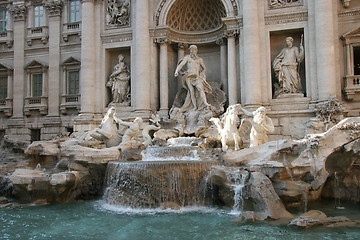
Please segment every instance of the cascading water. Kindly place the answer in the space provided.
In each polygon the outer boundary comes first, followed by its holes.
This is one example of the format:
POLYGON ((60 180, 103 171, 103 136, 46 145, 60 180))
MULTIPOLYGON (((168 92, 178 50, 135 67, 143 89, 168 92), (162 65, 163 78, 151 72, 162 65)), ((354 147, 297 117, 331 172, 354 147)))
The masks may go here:
POLYGON ((113 162, 108 164, 106 179, 106 187, 104 195, 105 200, 111 204, 124 206, 134 208, 144 208, 165 206, 169 204, 175 205, 180 207, 185 206, 204 206, 205 202, 205 194, 206 188, 203 186, 204 178, 208 169, 212 166, 218 163, 215 161, 173 161, 147 162, 142 161, 138 162, 113 162))
POLYGON ((226 177, 228 181, 231 185, 233 187, 234 195, 234 203, 232 213, 236 214, 240 214, 244 209, 244 203, 243 190, 246 184, 246 182, 249 177, 249 172, 238 169, 236 169, 229 171, 225 171, 226 177))

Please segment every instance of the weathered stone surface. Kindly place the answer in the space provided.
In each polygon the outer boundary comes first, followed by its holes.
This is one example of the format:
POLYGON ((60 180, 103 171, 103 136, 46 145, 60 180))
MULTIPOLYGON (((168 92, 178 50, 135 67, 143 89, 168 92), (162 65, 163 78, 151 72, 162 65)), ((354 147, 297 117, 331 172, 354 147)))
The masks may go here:
POLYGON ((356 224, 346 217, 342 216, 332 217, 327 217, 326 214, 325 214, 320 211, 314 210, 312 210, 308 212, 303 214, 297 218, 293 219, 289 224, 291 226, 304 227, 309 228, 307 227, 321 226, 330 225, 333 227, 337 226, 335 225, 342 226, 347 226, 356 224))
POLYGON ((236 168, 232 168, 219 166, 216 166, 211 169, 207 178, 209 182, 213 184, 217 190, 218 194, 217 198, 228 206, 230 207, 234 207, 236 202, 242 202, 242 209, 235 209, 240 211, 240 217, 246 219, 252 219, 263 220, 267 218, 277 219, 282 218, 291 218, 292 216, 285 208, 279 197, 276 193, 269 178, 268 178, 263 174, 259 172, 249 172, 248 176, 242 175, 248 171, 244 170, 240 170, 236 168), (237 197, 243 198, 241 199, 235 199, 237 197), (239 187, 242 188, 239 192, 239 187))
MULTIPOLYGON (((304 201, 305 198, 310 201, 318 199, 321 195, 322 189, 330 174, 334 174, 335 171, 341 172, 347 172, 351 169, 357 169, 352 164, 359 158, 358 149, 359 149, 358 140, 360 136, 360 118, 349 118, 344 120, 326 132, 321 134, 312 135, 302 140, 297 141, 283 140, 269 142, 260 146, 239 151, 225 152, 222 157, 226 164, 240 166, 250 171, 258 171, 263 173, 273 181, 276 191, 283 201, 298 202, 304 201)), ((347 180, 352 183, 351 189, 355 189, 358 184, 357 177, 352 177, 348 176, 347 180)))

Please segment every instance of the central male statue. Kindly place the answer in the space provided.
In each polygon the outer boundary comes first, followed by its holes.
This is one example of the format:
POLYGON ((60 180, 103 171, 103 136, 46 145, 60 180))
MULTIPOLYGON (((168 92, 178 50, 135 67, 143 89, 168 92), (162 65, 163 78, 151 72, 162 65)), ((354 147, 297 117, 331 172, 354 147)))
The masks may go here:
POLYGON ((186 65, 186 70, 183 75, 182 80, 182 84, 184 88, 188 91, 185 101, 181 109, 183 111, 192 110, 199 110, 205 107, 207 108, 211 106, 207 101, 206 94, 204 93, 212 93, 212 88, 206 80, 206 68, 202 59, 197 54, 198 50, 196 45, 189 46, 190 54, 185 56, 182 60, 180 60, 173 76, 177 77, 181 69, 186 65))

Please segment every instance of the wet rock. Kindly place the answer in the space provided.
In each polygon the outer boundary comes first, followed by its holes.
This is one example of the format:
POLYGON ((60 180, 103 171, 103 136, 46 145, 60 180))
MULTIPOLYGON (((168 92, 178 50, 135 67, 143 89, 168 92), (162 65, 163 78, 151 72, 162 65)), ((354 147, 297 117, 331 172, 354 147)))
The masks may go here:
POLYGON ((160 204, 160 208, 164 210, 167 209, 180 210, 181 206, 180 208, 180 205, 174 202, 164 202, 160 204))
POLYGON ((237 202, 242 202, 243 209, 236 209, 243 213, 242 217, 246 219, 250 219, 263 220, 269 218, 275 219, 284 218, 291 218, 292 216, 285 208, 279 197, 276 193, 269 178, 268 178, 263 174, 259 172, 249 172, 233 167, 214 166, 210 171, 208 177, 208 181, 214 185, 213 189, 217 189, 217 197, 228 206, 233 208, 236 201, 237 202), (242 185, 242 189, 236 195, 234 191, 239 191, 242 185), (240 197, 243 199, 237 199, 234 197, 240 197))
POLYGON ((306 213, 305 213, 297 218, 293 219, 289 224, 289 226, 305 227, 305 228, 317 226, 324 226, 329 225, 333 227, 337 226, 344 226, 344 225, 348 226, 356 224, 346 217, 342 216, 332 217, 327 217, 326 214, 325 214, 320 211, 314 210, 312 210, 306 213))
POLYGON ((0 197, 0 204, 4 204, 8 203, 8 199, 5 197, 0 197))

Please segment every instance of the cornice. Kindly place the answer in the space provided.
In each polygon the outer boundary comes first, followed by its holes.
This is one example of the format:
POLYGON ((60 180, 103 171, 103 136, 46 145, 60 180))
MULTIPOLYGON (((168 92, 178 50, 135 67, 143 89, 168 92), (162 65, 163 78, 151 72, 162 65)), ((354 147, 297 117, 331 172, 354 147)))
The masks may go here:
POLYGON ((308 21, 308 12, 306 11, 302 12, 299 12, 283 14, 271 15, 265 16, 265 25, 281 24, 285 23, 298 22, 308 21))

